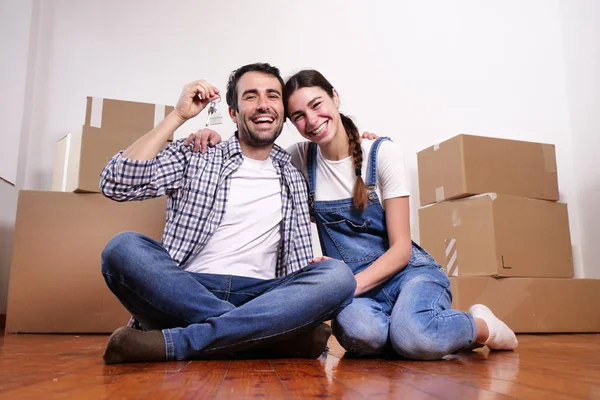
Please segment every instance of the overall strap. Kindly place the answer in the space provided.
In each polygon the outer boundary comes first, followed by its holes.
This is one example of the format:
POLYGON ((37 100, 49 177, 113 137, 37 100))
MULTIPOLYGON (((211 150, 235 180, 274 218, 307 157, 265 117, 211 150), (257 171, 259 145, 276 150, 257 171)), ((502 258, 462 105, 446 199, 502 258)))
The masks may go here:
POLYGON ((315 197, 316 185, 316 179, 317 157, 317 144, 311 142, 308 144, 307 159, 307 166, 309 189, 309 209, 312 214, 313 211, 314 201, 315 197))
POLYGON ((381 144, 385 140, 391 140, 387 137, 380 137, 373 143, 370 150, 367 170, 367 174, 365 182, 366 185, 369 190, 374 190, 376 186, 377 178, 377 155, 379 148, 381 144))

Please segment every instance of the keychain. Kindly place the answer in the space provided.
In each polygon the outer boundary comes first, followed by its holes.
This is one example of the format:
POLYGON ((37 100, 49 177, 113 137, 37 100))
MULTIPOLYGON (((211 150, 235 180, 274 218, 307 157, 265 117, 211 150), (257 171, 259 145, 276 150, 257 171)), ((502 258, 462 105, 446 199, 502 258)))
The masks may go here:
POLYGON ((210 125, 217 125, 222 123, 222 117, 221 113, 217 110, 217 104, 221 101, 220 97, 217 101, 212 101, 209 106, 208 113, 208 115, 205 126, 207 127, 210 125))

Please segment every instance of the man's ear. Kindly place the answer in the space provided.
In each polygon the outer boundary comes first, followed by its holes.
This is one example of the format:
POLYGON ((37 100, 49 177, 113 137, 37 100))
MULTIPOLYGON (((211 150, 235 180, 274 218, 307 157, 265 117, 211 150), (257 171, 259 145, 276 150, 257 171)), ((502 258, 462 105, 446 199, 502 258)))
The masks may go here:
POLYGON ((237 113, 234 108, 230 106, 228 109, 228 110, 230 117, 235 124, 237 124, 237 113))
POLYGON ((334 87, 333 92, 333 98, 334 104, 335 104, 337 108, 339 108, 340 100, 339 101, 339 96, 336 89, 334 87))

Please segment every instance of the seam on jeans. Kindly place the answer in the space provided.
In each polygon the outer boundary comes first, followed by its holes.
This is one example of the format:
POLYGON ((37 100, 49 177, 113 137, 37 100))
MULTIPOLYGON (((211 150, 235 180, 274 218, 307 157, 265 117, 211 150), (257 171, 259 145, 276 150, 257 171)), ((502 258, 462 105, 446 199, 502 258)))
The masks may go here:
POLYGON ((244 295, 248 296, 257 297, 258 295, 254 293, 240 292, 230 292, 219 290, 215 290, 207 289, 210 291, 214 293, 226 293, 238 295, 244 295))
MULTIPOLYGON (((119 284, 131 291, 131 292, 136 294, 140 299, 144 301, 148 304, 154 307, 164 313, 174 317, 179 318, 187 323, 188 325, 193 323, 193 322, 167 311, 148 300, 145 296, 143 296, 124 283, 119 281, 119 284)), ((105 276, 110 276, 108 277, 113 278, 115 277, 109 274, 103 273, 101 273, 105 276)), ((119 297, 115 295, 117 298, 119 297)))
MULTIPOLYGON (((382 287, 382 291, 386 301, 387 302, 389 307, 393 308, 395 305, 395 303, 388 294, 385 288, 386 287, 382 287)), ((400 293, 400 289, 398 289, 398 292, 396 296, 396 302, 398 298, 400 293)), ((393 277, 389 279, 392 279, 396 276, 393 277)))
POLYGON ((174 348, 172 336, 170 329, 166 329, 162 331, 164 340, 165 340, 165 352, 166 358, 168 361, 173 360, 175 359, 174 348))
POLYGON ((230 293, 232 278, 230 274, 227 279, 226 285, 226 289, 224 299, 225 301, 229 301, 230 295, 230 293))
POLYGON ((474 317, 468 313, 464 312, 463 313, 463 314, 469 321, 471 325, 472 333, 472 339, 469 345, 469 346, 475 342, 476 342, 477 336, 477 330, 475 322, 474 317))
MULTIPOLYGON (((439 314, 439 311, 437 311, 437 306, 438 304, 439 306, 441 297, 445 294, 446 289, 444 286, 440 285, 443 289, 440 293, 438 297, 435 301, 431 303, 430 307, 432 310, 436 310, 434 314, 434 318, 437 318, 439 314)), ((435 282, 436 284, 438 283, 436 282, 435 282)))

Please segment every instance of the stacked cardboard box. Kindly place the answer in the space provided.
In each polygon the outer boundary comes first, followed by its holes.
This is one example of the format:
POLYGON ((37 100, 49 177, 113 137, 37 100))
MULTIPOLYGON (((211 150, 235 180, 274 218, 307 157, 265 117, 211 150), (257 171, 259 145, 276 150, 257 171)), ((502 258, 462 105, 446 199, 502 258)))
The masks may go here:
POLYGON ((85 125, 64 136, 57 144, 55 152, 52 190, 67 192, 99 192, 99 175, 109 159, 119 151, 126 148, 157 125, 173 110, 173 106, 168 106, 92 97, 88 97, 86 110, 85 125))
POLYGON ((149 131, 171 111, 172 107, 105 99, 88 98, 85 125, 62 139, 57 146, 53 183, 53 191, 19 191, 9 288, 6 327, 7 333, 98 333, 111 332, 128 322, 129 314, 107 287, 101 273, 100 259, 102 250, 112 236, 123 231, 136 231, 160 241, 166 218, 166 197, 140 202, 120 203, 109 200, 99 193, 100 172, 111 157, 149 131))
POLYGON ((166 217, 166 201, 164 197, 145 201, 120 203, 107 199, 100 194, 86 194, 43 191, 20 191, 19 195, 9 287, 6 330, 11 333, 100 332, 111 332, 127 323, 129 314, 107 287, 101 274, 100 259, 102 250, 111 237, 122 231, 137 231, 156 240, 160 240, 166 217))
POLYGON ((422 207, 419 211, 421 245, 443 266, 450 277, 455 308, 466 311, 473 303, 485 303, 517 332, 600 332, 600 310, 589 311, 590 301, 600 305, 600 280, 573 279, 574 274, 567 206, 559 201, 555 150, 553 145, 467 135, 460 135, 418 152, 419 189, 422 207))

